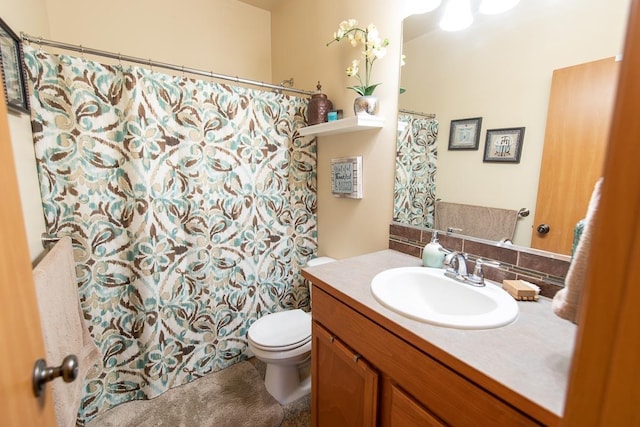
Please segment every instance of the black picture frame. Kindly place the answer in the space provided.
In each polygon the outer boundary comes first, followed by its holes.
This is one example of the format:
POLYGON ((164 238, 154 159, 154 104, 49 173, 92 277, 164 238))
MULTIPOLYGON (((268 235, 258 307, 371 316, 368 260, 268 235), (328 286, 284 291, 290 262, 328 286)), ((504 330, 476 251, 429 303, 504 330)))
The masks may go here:
POLYGON ((520 163, 525 130, 525 127, 517 127, 511 128, 493 129, 487 130, 483 162, 509 163, 520 163))
POLYGON ((7 107, 11 110, 22 113, 29 113, 29 109, 28 94, 26 86, 26 76, 24 68, 24 59, 21 41, 14 31, 0 18, 0 65, 2 68, 3 82, 3 86, 7 107))
POLYGON ((451 150, 478 150, 482 123, 482 117, 476 117, 474 118, 451 120, 448 149, 451 150))

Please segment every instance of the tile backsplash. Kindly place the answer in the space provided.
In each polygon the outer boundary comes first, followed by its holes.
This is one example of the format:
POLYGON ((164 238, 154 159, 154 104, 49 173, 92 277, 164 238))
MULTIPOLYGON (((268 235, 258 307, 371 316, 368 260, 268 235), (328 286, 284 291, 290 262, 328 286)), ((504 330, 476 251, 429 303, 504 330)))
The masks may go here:
MULTIPOLYGON (((506 279, 522 279, 540 286, 542 296, 552 298, 558 290, 564 286, 564 280, 569 268, 570 256, 562 255, 518 246, 502 245, 489 241, 451 233, 439 232, 438 236, 440 243, 445 249, 458 251, 466 253, 468 258, 468 267, 472 269, 474 261, 479 258, 496 261, 500 263, 498 267, 485 266, 484 274, 487 279, 500 283, 506 279)), ((421 258, 424 246, 431 240, 433 230, 429 229, 397 223, 391 223, 389 231, 389 248, 421 258)))

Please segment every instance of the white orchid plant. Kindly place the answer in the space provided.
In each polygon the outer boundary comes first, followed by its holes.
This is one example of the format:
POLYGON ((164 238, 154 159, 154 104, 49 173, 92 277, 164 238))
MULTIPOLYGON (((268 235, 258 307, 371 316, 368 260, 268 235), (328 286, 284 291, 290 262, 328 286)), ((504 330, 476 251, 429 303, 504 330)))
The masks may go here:
POLYGON ((347 87, 362 96, 369 96, 373 94, 376 88, 381 83, 371 84, 371 74, 373 66, 376 60, 385 56, 387 51, 386 47, 389 45, 389 40, 381 38, 375 25, 371 24, 364 28, 358 26, 358 22, 354 19, 350 19, 341 22, 338 29, 334 34, 334 39, 327 43, 327 46, 334 42, 339 42, 344 39, 348 39, 353 47, 357 47, 361 45, 364 47, 362 54, 364 58, 365 66, 363 77, 360 73, 360 59, 354 59, 349 67, 346 68, 346 73, 348 77, 355 77, 360 85, 347 87))

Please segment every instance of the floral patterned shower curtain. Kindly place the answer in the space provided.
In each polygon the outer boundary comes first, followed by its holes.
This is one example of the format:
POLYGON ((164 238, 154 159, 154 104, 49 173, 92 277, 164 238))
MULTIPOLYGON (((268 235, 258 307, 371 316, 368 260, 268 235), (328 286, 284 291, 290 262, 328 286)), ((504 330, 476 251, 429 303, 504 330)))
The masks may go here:
POLYGON ((290 307, 309 308, 309 295, 299 270, 316 250, 316 210, 315 141, 298 137, 295 130, 304 125, 307 101, 295 97, 162 74, 134 66, 111 66, 67 55, 55 55, 26 47, 26 62, 31 85, 32 125, 47 231, 53 234, 73 236, 81 302, 87 324, 103 356, 104 368, 85 381, 85 395, 79 418, 86 420, 123 401, 155 397, 168 389, 246 359, 246 333, 251 323, 264 314, 290 307))
POLYGON ((435 186, 435 178, 437 166, 437 145, 438 123, 436 119, 401 113, 398 117, 398 131, 394 193, 394 221, 406 224, 432 228, 434 224, 435 186))

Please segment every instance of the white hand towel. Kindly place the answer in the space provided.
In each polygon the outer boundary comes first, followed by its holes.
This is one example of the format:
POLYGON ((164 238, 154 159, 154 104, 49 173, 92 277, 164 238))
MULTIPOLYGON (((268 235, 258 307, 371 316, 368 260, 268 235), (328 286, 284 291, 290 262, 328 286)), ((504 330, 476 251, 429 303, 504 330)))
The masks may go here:
POLYGON ((600 178, 596 183, 590 200, 586 215, 583 233, 576 247, 572 261, 565 279, 565 287, 557 292, 552 302, 552 308, 554 313, 558 316, 577 324, 580 306, 588 261, 588 255, 592 240, 594 223, 600 200, 600 189, 603 178, 600 178))

